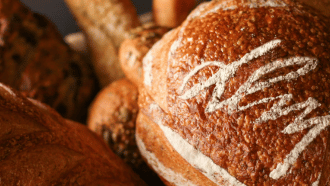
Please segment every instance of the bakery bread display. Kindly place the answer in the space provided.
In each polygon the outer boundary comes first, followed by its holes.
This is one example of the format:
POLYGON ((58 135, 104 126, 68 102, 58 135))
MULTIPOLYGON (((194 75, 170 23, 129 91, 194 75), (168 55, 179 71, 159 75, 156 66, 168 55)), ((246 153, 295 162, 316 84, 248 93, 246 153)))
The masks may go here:
POLYGON ((137 121, 136 140, 141 153, 147 162, 159 175, 167 185, 212 185, 237 186, 270 185, 274 186, 295 185, 326 186, 330 185, 330 135, 329 131, 330 119, 329 111, 330 105, 330 34, 329 20, 318 11, 299 2, 288 0, 216 0, 199 5, 179 27, 171 31, 155 44, 143 60, 143 85, 139 90, 139 106, 140 110, 137 121))
POLYGON ((147 165, 143 160, 137 147, 135 139, 135 127, 138 111, 138 105, 137 101, 138 97, 138 91, 136 86, 127 79, 125 78, 113 82, 100 91, 90 106, 88 115, 87 124, 90 129, 103 138, 105 142, 109 145, 113 152, 123 159, 135 172, 139 174, 142 179, 149 185, 162 185, 162 183, 157 176, 147 165))
POLYGON ((174 28, 178 26, 185 20, 187 16, 190 12, 196 5, 198 1, 196 0, 152 0, 152 10, 154 21, 157 25, 161 26, 174 28))
POLYGON ((37 101, 31 99, 29 100, 7 86, 0 84, 0 118, 1 122, 0 129, 0 185, 107 185, 116 186, 123 185, 140 186, 145 184, 121 159, 112 152, 102 139, 92 132, 85 126, 72 121, 66 120, 49 107, 37 101))
POLYGON ((96 1, 82 0, 65 0, 65 1, 76 19, 78 24, 85 34, 91 55, 92 62, 101 86, 103 87, 115 80, 123 78, 124 76, 118 60, 118 51, 120 45, 128 35, 130 30, 140 25, 140 23, 135 8, 130 0, 100 0, 96 1))
POLYGON ((130 31, 130 36, 122 44, 119 51, 119 60, 123 71, 126 77, 137 86, 143 83, 142 76, 142 60, 146 54, 155 43, 160 40, 163 35, 171 29, 165 27, 161 27, 156 25, 152 23, 148 23, 134 29, 130 31))
POLYGON ((22 92, 23 95, 39 100, 49 105, 65 117, 76 120, 82 118, 91 99, 95 92, 96 86, 96 82, 90 65, 87 64, 79 54, 70 49, 68 45, 64 43, 63 39, 53 24, 43 16, 32 12, 17 0, 0 0, 0 15, 1 19, 0 28, 0 56, 1 68, 0 81, 22 92))

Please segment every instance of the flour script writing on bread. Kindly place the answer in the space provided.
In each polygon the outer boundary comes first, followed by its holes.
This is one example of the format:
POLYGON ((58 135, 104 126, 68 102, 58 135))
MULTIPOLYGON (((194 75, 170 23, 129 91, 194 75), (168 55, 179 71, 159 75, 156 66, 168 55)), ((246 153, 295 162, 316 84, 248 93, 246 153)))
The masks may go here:
POLYGON ((226 82, 231 78, 235 76, 236 72, 242 65, 247 63, 252 60, 264 55, 280 45, 281 40, 273 40, 246 54, 239 60, 226 65, 223 62, 213 61, 206 62, 194 68, 184 79, 182 85, 178 91, 182 93, 190 78, 198 73, 202 69, 209 66, 216 66, 220 69, 206 81, 195 85, 179 97, 182 99, 189 99, 198 95, 202 90, 215 84, 211 99, 204 111, 208 113, 221 109, 226 109, 229 114, 236 112, 245 110, 253 106, 260 104, 267 103, 274 100, 279 100, 267 111, 262 113, 260 117, 255 120, 253 124, 261 124, 271 120, 275 120, 294 111, 303 110, 299 116, 281 132, 285 134, 292 134, 303 130, 312 127, 306 135, 295 146, 282 162, 278 164, 276 168, 269 174, 272 179, 278 179, 286 174, 291 166, 294 164, 301 153, 324 129, 330 125, 330 115, 305 119, 306 116, 321 105, 317 100, 311 97, 304 102, 285 107, 287 102, 293 100, 293 94, 286 94, 275 97, 267 97, 244 106, 240 106, 239 103, 244 96, 249 95, 261 90, 281 81, 288 81, 296 79, 300 76, 302 76, 315 69, 319 61, 315 58, 307 57, 293 57, 285 59, 280 59, 272 62, 256 70, 248 79, 244 84, 240 86, 233 96, 227 99, 220 101, 225 89, 226 82), (257 81, 263 76, 278 69, 287 67, 297 65, 302 67, 283 76, 274 77, 263 82, 257 81))

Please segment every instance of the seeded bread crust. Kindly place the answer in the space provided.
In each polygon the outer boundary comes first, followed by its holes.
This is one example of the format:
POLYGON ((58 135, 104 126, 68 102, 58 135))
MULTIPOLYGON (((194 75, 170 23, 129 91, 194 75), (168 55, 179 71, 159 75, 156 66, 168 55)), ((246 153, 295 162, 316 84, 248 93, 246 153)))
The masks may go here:
POLYGON ((100 91, 94 100, 89 109, 87 124, 90 129, 103 138, 104 141, 109 145, 113 152, 123 159, 148 185, 163 185, 159 178, 157 176, 147 165, 143 160, 137 146, 135 139, 136 121, 139 109, 137 101, 138 95, 138 90, 136 86, 127 79, 126 78, 119 80, 112 83, 100 91))
POLYGON ((90 50, 94 67, 101 85, 103 87, 113 81, 125 77, 121 69, 118 58, 118 51, 121 44, 128 35, 130 30, 140 25, 140 23, 135 8, 130 0, 123 0, 119 1, 115 0, 110 1, 106 0, 88 1, 90 0, 65 0, 67 4, 86 36, 88 45, 90 50))
POLYGON ((124 41, 121 46, 119 52, 120 63, 123 71, 126 77, 137 86, 143 84, 143 80, 142 77, 143 73, 142 68, 142 60, 146 54, 155 43, 162 38, 163 35, 170 30, 169 28, 157 26, 152 23, 150 23, 134 29, 130 33, 129 38, 124 41))
MULTIPOLYGON (((162 130, 173 147, 181 156, 210 180, 219 185, 295 185, 329 185, 328 161, 329 142, 330 104, 329 84, 330 54, 329 20, 314 9, 294 1, 286 0, 255 0, 247 1, 225 0, 205 3, 192 12, 181 26, 167 34, 152 48, 143 60, 145 93, 156 103, 151 107, 159 107, 167 116, 159 118, 165 126, 162 130), (204 161, 197 161, 200 157, 204 161)), ((145 108, 142 104, 139 109, 145 108)))
POLYGON ((136 86, 124 78, 125 79, 118 80, 110 84, 99 92, 90 106, 87 122, 88 127, 102 137, 109 145, 112 150, 117 154, 127 163, 134 168, 138 168, 143 162, 139 154, 135 141, 135 123, 138 112, 138 107, 137 103, 138 95, 138 91, 136 86))
POLYGON ((0 118, 1 122, 0 129, 0 176, 2 185, 119 185, 123 185, 140 186, 145 184, 126 164, 109 149, 102 139, 92 132, 85 126, 75 122, 64 119, 51 108, 35 100, 29 100, 7 86, 0 84, 0 118))
POLYGON ((76 120, 83 120, 87 111, 87 107, 96 89, 96 80, 90 65, 87 64, 79 54, 70 49, 68 45, 63 40, 56 27, 47 19, 43 16, 31 11, 17 0, 0 0, 0 15, 1 19, 0 28, 0 72, 0 81, 20 91, 26 96, 36 99, 49 105, 60 113, 64 117, 76 120))

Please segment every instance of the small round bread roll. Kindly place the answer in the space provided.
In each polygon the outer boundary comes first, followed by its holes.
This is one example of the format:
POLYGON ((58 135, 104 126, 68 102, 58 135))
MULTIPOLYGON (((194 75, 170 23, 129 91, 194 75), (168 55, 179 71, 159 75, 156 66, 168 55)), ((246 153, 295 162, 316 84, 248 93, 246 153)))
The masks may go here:
POLYGON ((86 36, 87 41, 91 54, 92 62, 101 86, 102 88, 113 81, 125 77, 121 69, 118 58, 118 51, 121 44, 127 37, 131 29, 141 25, 134 6, 130 0, 100 0, 96 1, 82 0, 65 0, 65 1, 73 14, 82 30, 86 36))
POLYGON ((123 42, 120 48, 119 53, 119 57, 121 66, 124 73, 127 78, 137 86, 143 82, 142 77, 142 60, 146 54, 155 43, 160 40, 163 35, 170 30, 169 28, 157 26, 155 24, 149 23, 137 28, 131 30, 130 37, 123 42))
POLYGON ((0 185, 7 185, 104 185, 119 186, 124 185, 137 186, 146 185, 122 160, 111 151, 101 138, 92 132, 85 126, 72 121, 66 120, 49 107, 37 101, 27 99, 3 84, 0 84, 0 118, 1 122, 0 129, 0 185))
POLYGON ((77 53, 72 50, 63 40, 53 23, 41 15, 32 12, 17 0, 5 0, 0 2, 0 15, 1 19, 0 30, 0 64, 0 81, 20 91, 26 96, 36 99, 49 105, 60 113, 63 117, 82 121, 86 115, 87 107, 96 91, 96 81, 91 66, 77 53))
POLYGON ((136 140, 141 153, 151 167, 165 180, 167 185, 199 185, 244 186, 265 185, 278 186, 289 185, 328 186, 330 182, 330 30, 329 19, 311 7, 292 0, 216 0, 199 5, 179 27, 164 35, 160 41, 154 45, 143 60, 144 85, 139 87, 139 113, 137 121, 136 140))
POLYGON ((157 176, 147 165, 143 160, 137 147, 135 140, 135 125, 138 112, 138 106, 137 102, 138 96, 138 91, 136 86, 125 78, 124 79, 118 80, 112 83, 100 91, 90 106, 87 123, 89 128, 103 138, 114 152, 118 155, 139 174, 142 179, 150 185, 162 185, 162 183, 157 176))

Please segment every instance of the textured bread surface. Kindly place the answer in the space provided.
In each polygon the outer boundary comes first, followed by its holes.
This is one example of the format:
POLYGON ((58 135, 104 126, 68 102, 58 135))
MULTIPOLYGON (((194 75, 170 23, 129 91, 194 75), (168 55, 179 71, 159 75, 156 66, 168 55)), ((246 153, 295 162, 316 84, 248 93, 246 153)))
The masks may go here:
POLYGON ((135 138, 136 122, 139 109, 137 101, 138 97, 138 90, 136 86, 127 79, 125 77, 124 79, 118 80, 108 85, 100 91, 92 103, 89 109, 87 124, 90 129, 103 138, 104 141, 109 145, 113 152, 123 159, 135 172, 139 174, 142 179, 149 185, 163 185, 159 178, 157 176, 147 165, 143 160, 137 146, 135 138))
POLYGON ((135 123, 138 112, 138 106, 137 102, 138 96, 138 91, 135 85, 134 85, 125 78, 125 79, 118 80, 110 84, 99 92, 90 106, 87 122, 88 127, 102 137, 108 143, 112 150, 132 166, 136 168, 140 166, 143 162, 136 146, 135 139, 135 123))
POLYGON ((1 185, 144 185, 143 181, 118 157, 109 149, 102 139, 82 125, 78 123, 64 119, 51 108, 35 100, 28 100, 8 87, 0 83, 0 118, 1 122, 0 129, 0 175, 1 185))
POLYGON ((155 24, 149 23, 131 30, 130 35, 122 44, 119 51, 119 57, 121 66, 124 73, 127 78, 137 86, 143 84, 143 80, 142 75, 143 75, 142 66, 142 61, 145 55, 156 42, 161 39, 164 34, 169 31, 169 28, 165 27, 156 26, 155 24))
POLYGON ((138 91, 140 92, 139 99, 139 105, 141 109, 138 115, 136 123, 136 140, 141 153, 150 167, 152 167, 160 176, 166 185, 185 185, 189 186, 198 185, 207 185, 211 186, 216 184, 211 181, 180 156, 168 141, 160 127, 164 121, 168 120, 168 115, 148 96, 143 88, 138 91))
POLYGON ((130 30, 140 25, 140 23, 134 7, 130 0, 96 0, 92 1, 86 0, 67 0, 65 1, 76 19, 79 25, 85 34, 90 50, 94 68, 101 86, 103 87, 113 81, 124 77, 123 71, 121 69, 118 57, 118 51, 121 44, 128 35, 130 30))
POLYGON ((32 12, 17 0, 0 0, 0 15, 1 19, 0 26, 0 61, 1 65, 0 70, 0 81, 20 91, 26 96, 36 99, 45 103, 56 109, 62 115, 67 118, 74 119, 80 118, 87 110, 87 105, 91 99, 96 87, 96 82, 91 67, 84 61, 82 57, 70 49, 64 42, 56 27, 48 20, 43 16, 32 12))
POLYGON ((181 26, 163 37, 149 52, 143 60, 144 74, 144 85, 146 92, 156 105, 162 109, 168 119, 159 118, 166 127, 163 132, 174 149, 188 162, 214 183, 220 185, 329 185, 330 174, 328 170, 329 132, 330 119, 329 110, 329 86, 330 54, 329 21, 318 11, 302 4, 288 0, 255 0, 247 1, 225 0, 205 3, 196 8, 181 26), (204 159, 203 163, 197 159, 204 159))

